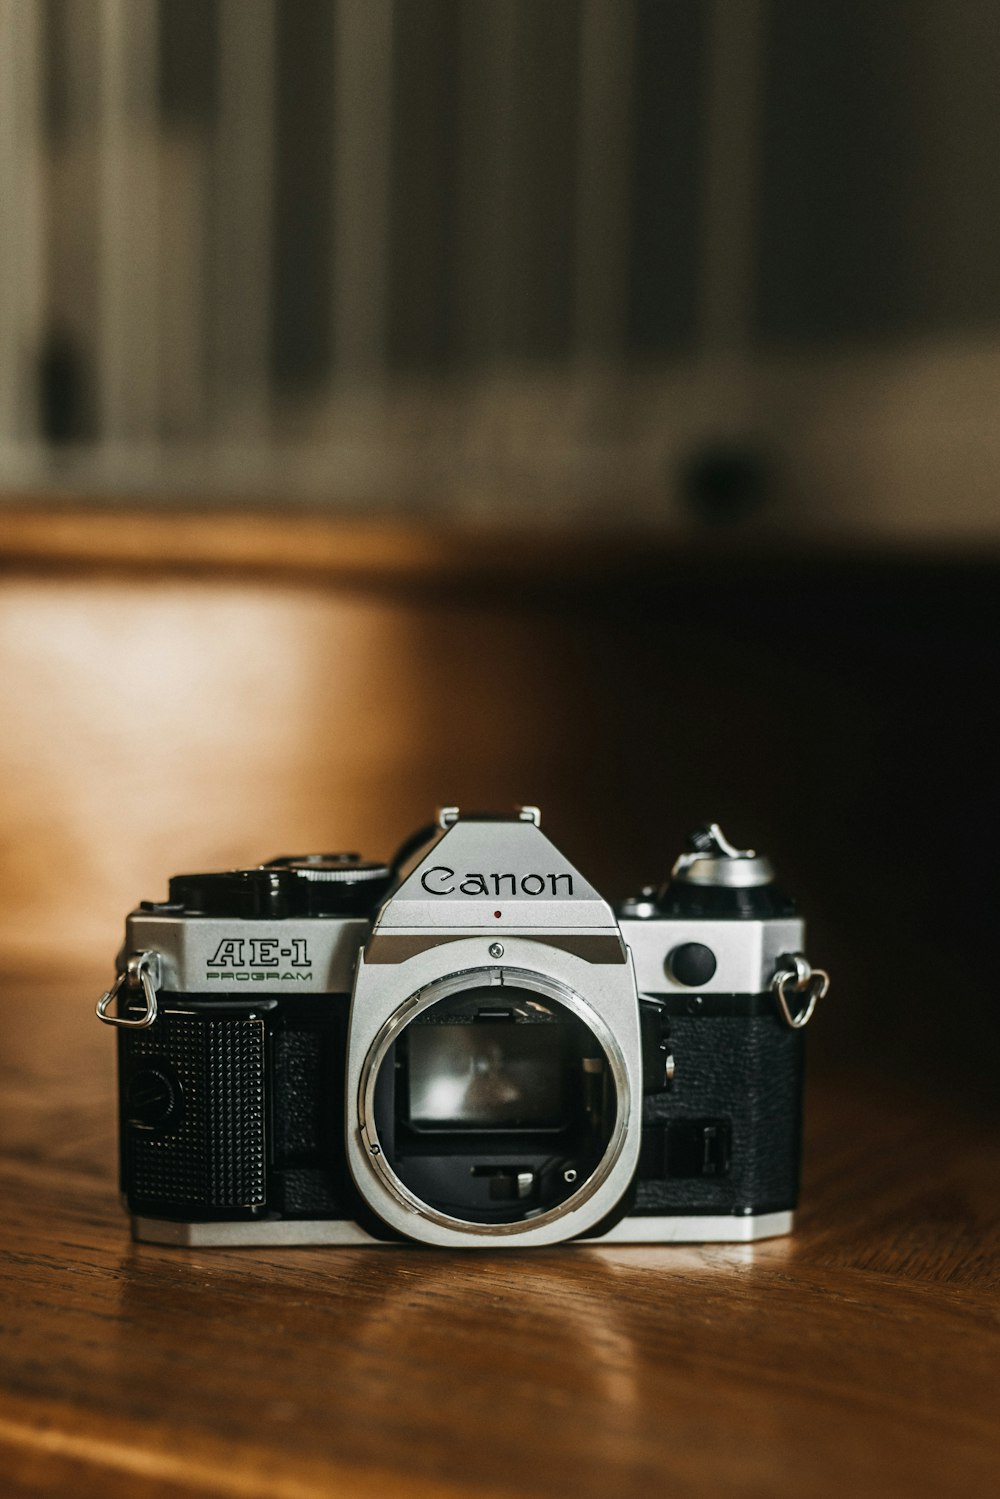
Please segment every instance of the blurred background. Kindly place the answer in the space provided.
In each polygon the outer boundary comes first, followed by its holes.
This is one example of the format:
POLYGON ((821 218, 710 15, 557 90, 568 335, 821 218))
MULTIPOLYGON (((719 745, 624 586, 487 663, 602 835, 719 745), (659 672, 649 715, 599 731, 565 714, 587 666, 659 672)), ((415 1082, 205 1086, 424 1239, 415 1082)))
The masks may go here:
POLYGON ((988 1108, 1000 1059, 992 909, 998 801, 993 763, 1000 508, 1000 19, 986 0, 272 0, 0 0, 0 874, 0 956, 15 972, 42 960, 90 974, 109 970, 124 912, 180 870, 237 864, 320 846, 385 854, 437 804, 541 803, 545 828, 611 897, 666 873, 691 825, 718 817, 734 840, 770 851, 811 920, 810 952, 836 979, 813 1045, 817 1065, 871 1086, 904 1080, 988 1108))

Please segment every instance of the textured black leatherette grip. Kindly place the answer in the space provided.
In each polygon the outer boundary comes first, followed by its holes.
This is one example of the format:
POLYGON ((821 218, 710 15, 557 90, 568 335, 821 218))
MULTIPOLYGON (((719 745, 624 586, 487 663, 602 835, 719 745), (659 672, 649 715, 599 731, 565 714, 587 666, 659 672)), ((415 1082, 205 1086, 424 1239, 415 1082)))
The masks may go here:
POLYGON ((675 1071, 672 1087, 643 1101, 643 1133, 683 1120, 728 1120, 731 1128, 731 1155, 727 1175, 639 1180, 634 1211, 639 1214, 762 1212, 794 1208, 799 1186, 804 1037, 784 1024, 775 1012, 752 1015, 672 1015, 669 1024, 675 1071))
POLYGON ((121 1035, 123 1076, 122 1107, 123 1178, 132 1208, 166 1207, 216 1210, 263 1205, 266 1193, 265 1082, 264 1024, 255 1017, 202 1018, 189 1013, 163 1011, 151 1028, 121 1035), (144 1077, 169 1076, 179 1097, 175 1117, 161 1129, 131 1126, 128 1119, 129 1077, 141 1087, 144 1077))
POLYGON ((132 1211, 177 1218, 245 1217, 256 1211, 291 1217, 341 1219, 355 1216, 355 1190, 349 1180, 344 1145, 344 1056, 348 997, 328 995, 285 1001, 258 1016, 254 1007, 224 1013, 198 996, 169 997, 159 1017, 149 1030, 120 1032, 122 1181, 132 1211), (129 1117, 147 1074, 172 1089, 178 1103, 157 1128, 138 1127, 129 1117))
POLYGON ((285 1217, 345 1219, 355 1215, 354 1192, 348 1176, 344 1143, 344 1082, 346 1035, 346 1003, 328 1002, 320 1018, 300 1010, 295 1020, 276 1029, 273 1039, 273 1159, 271 1173, 271 1205, 285 1217))

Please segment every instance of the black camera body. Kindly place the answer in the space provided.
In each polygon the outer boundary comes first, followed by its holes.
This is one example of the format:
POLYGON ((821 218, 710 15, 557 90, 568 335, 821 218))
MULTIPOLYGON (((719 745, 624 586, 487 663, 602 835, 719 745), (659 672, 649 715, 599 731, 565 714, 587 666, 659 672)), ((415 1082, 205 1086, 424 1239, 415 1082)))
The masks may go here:
POLYGON ((239 872, 174 877, 165 902, 145 902, 130 914, 117 983, 98 1005, 100 1017, 118 1026, 121 1188, 137 1239, 196 1245, 423 1243, 477 1247, 564 1242, 654 1242, 747 1240, 789 1231, 799 1192, 804 1023, 828 980, 801 957, 803 924, 763 858, 731 848, 714 825, 697 833, 665 885, 612 909, 541 833, 535 808, 503 820, 444 811, 429 850, 408 871, 342 854, 288 858, 239 872))

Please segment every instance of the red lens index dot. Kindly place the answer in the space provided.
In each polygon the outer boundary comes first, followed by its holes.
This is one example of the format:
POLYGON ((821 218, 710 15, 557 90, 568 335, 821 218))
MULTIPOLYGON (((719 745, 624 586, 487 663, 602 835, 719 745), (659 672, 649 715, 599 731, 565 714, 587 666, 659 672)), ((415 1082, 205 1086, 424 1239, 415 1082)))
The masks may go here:
POLYGON ((502 912, 498 910, 494 912, 494 917, 496 918, 500 918, 502 913, 500 913, 502 912))

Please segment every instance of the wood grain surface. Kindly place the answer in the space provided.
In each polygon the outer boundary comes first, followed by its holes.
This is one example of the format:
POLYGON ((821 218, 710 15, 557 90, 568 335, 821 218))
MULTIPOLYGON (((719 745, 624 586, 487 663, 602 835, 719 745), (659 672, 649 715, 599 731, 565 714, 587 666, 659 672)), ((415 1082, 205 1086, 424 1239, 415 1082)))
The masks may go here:
POLYGON ((1000 1486, 1000 1205, 1000 1146, 968 1118, 894 1084, 888 1097, 875 1078, 826 1079, 810 1093, 803 1207, 795 1236, 751 1247, 613 1248, 455 1254, 422 1250, 181 1251, 131 1244, 115 1195, 112 1040, 92 1016, 104 969, 61 975, 34 969, 6 974, 0 1001, 0 1191, 0 1469, 4 1494, 276 1496, 287 1499, 329 1495, 448 1499, 511 1495, 601 1499, 614 1495, 987 1495, 1000 1486))

